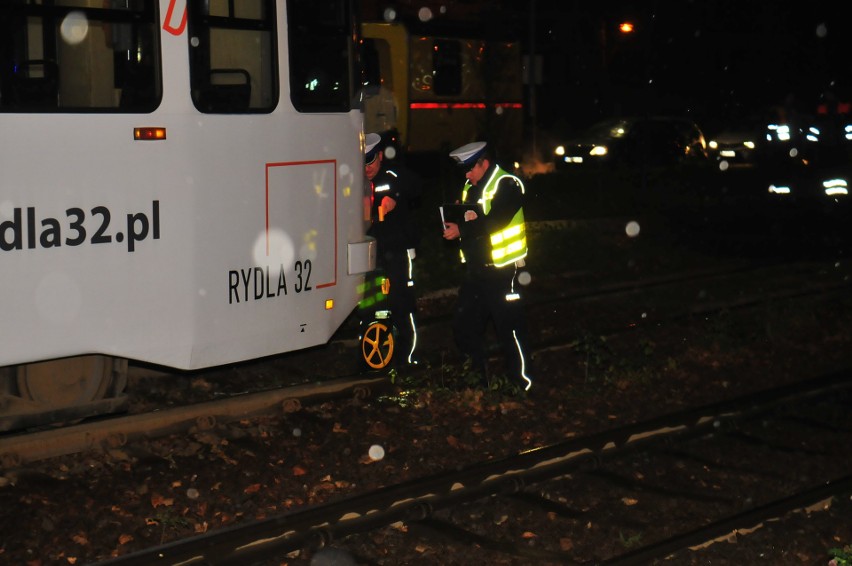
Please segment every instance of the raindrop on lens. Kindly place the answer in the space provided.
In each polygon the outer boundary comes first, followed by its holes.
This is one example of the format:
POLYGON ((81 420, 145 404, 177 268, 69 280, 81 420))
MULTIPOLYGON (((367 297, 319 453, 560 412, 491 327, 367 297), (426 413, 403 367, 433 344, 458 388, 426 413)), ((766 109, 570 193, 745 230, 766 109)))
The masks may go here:
POLYGON ((634 221, 631 221, 626 224, 625 231, 628 237, 634 237, 638 235, 640 231, 640 226, 638 222, 634 221))
POLYGON ((302 432, 300 428, 294 428, 292 432, 293 436, 296 437, 300 437, 302 434, 302 432))
POLYGON ((376 461, 380 460, 385 456, 385 452, 382 446, 378 445, 372 445, 369 449, 368 454, 371 459, 376 461))
POLYGON ((189 488, 186 493, 187 497, 192 500, 195 500, 199 498, 200 494, 198 490, 194 488, 189 488))
POLYGON ((722 160, 719 164, 719 168, 721 171, 725 171, 729 168, 729 164, 726 160, 722 160))
POLYGON ((88 32, 88 22, 85 14, 79 11, 72 11, 66 15, 61 24, 60 32, 65 42, 71 45, 75 45, 80 43, 85 39, 88 32))
POLYGON ((531 275, 528 271, 524 271, 518 274, 518 283, 524 286, 528 285, 531 281, 531 275))

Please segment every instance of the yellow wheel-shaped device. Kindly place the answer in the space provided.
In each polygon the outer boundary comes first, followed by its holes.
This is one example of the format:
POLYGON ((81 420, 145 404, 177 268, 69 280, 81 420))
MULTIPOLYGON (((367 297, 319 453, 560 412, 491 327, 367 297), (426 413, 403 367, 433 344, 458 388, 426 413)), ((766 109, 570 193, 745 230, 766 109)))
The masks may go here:
POLYGON ((394 344, 393 334, 390 328, 381 322, 375 321, 370 324, 362 335, 361 342, 362 355, 365 362, 370 368, 377 369, 383 369, 389 364, 393 356, 394 344))

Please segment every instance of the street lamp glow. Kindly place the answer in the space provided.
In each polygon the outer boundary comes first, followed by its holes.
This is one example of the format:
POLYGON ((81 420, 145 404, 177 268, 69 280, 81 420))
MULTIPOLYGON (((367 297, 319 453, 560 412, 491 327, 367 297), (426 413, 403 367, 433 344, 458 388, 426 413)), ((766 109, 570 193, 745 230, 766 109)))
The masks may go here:
POLYGON ((619 30, 623 33, 628 34, 633 32, 634 30, 634 26, 632 23, 628 22, 622 22, 619 26, 619 30))

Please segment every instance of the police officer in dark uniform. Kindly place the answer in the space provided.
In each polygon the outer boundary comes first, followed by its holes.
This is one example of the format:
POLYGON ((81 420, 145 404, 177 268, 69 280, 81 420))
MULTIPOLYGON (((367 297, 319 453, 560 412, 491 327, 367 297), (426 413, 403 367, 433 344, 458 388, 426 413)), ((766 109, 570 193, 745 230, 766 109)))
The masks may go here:
POLYGON ((492 319, 512 377, 517 377, 527 392, 532 385, 524 312, 520 296, 521 285, 529 283, 529 274, 523 270, 527 249, 523 207, 524 186, 520 179, 504 171, 492 158, 485 142, 473 142, 455 150, 449 154, 466 172, 466 180, 459 203, 476 205, 465 211, 462 222, 445 222, 444 239, 459 240, 463 262, 466 267, 454 320, 455 341, 460 350, 470 358, 474 370, 485 378, 487 354, 485 332, 488 319, 492 319))
POLYGON ((372 186, 373 201, 372 222, 368 234, 377 239, 377 263, 384 271, 390 282, 388 299, 392 322, 396 329, 394 353, 393 359, 396 365, 416 363, 415 353, 416 345, 416 326, 415 322, 416 298, 414 291, 413 262, 420 235, 415 210, 420 197, 421 181, 414 173, 401 167, 389 167, 385 164, 381 138, 376 132, 366 135, 365 174, 372 186))

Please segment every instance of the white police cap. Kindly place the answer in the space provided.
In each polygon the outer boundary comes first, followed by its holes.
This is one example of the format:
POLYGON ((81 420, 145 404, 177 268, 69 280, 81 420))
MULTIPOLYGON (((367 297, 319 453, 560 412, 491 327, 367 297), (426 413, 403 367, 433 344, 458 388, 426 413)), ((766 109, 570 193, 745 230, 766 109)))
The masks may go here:
POLYGON ((365 142, 366 142, 365 153, 365 163, 368 164, 374 161, 380 149, 379 145, 381 141, 381 136, 376 133, 370 133, 366 135, 365 142))
POLYGON ((487 144, 483 141, 466 144, 449 153, 450 157, 456 161, 458 165, 467 167, 469 166, 473 166, 476 162, 483 154, 487 144))

